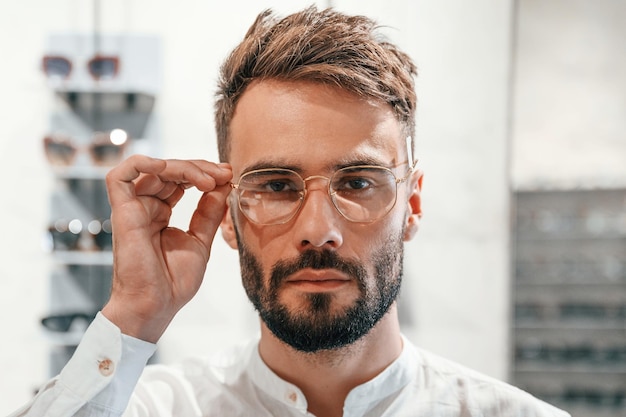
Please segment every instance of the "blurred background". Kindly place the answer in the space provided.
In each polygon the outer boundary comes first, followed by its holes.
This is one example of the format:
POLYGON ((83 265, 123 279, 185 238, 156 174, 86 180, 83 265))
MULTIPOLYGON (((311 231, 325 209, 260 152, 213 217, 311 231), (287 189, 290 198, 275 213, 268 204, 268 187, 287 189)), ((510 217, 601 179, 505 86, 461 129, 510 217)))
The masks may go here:
MULTIPOLYGON (((424 216, 418 237, 406 247, 404 288, 399 301, 403 331, 416 344, 492 376, 509 381, 571 411, 574 416, 623 416, 626 412, 626 32, 626 3, 610 0, 335 0, 315 2, 318 6, 369 15, 384 26, 385 33, 413 56, 419 68, 418 89, 417 156, 425 173, 423 195, 424 216)), ((108 297, 111 269, 109 210, 103 183, 104 172, 119 158, 136 152, 171 158, 203 158, 216 161, 212 105, 218 66, 263 8, 286 13, 308 6, 312 1, 86 0, 26 0, 0 3, 0 49, 4 57, 0 72, 0 176, 2 183, 0 250, 0 323, 4 333, 0 363, 0 416, 25 403, 45 380, 57 373, 71 354, 86 324, 108 297)), ((237 254, 217 238, 204 284, 196 298, 181 311, 161 341, 154 362, 170 363, 188 355, 207 354, 257 333, 258 323, 240 284, 237 254)), ((191 191, 174 214, 174 224, 184 229, 199 194, 191 191)))

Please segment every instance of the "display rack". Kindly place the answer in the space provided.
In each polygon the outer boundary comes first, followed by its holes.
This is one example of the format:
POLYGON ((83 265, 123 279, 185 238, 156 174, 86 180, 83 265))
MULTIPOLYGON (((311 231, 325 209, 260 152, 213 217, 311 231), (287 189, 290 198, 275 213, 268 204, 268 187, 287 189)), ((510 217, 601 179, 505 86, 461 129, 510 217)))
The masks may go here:
POLYGON ((513 329, 514 353, 513 376, 514 383, 536 395, 569 411, 573 417, 622 417, 626 408, 626 189, 596 189, 586 190, 518 191, 515 195, 516 211, 514 231, 514 318, 513 329))
POLYGON ((146 36, 62 33, 49 35, 41 65, 55 98, 55 106, 50 116, 49 133, 44 141, 54 185, 50 200, 47 236, 47 246, 54 264, 49 279, 49 307, 46 317, 42 318, 42 329, 51 346, 49 368, 50 375, 57 375, 72 355, 88 324, 108 299, 111 285, 112 263, 110 218, 111 210, 106 193, 105 176, 109 169, 123 158, 135 153, 158 156, 158 125, 154 107, 160 84, 160 47, 158 38, 146 36), (128 138, 117 143, 110 138, 119 138, 119 134, 128 138), (94 57, 99 57, 98 66, 92 67, 94 57))

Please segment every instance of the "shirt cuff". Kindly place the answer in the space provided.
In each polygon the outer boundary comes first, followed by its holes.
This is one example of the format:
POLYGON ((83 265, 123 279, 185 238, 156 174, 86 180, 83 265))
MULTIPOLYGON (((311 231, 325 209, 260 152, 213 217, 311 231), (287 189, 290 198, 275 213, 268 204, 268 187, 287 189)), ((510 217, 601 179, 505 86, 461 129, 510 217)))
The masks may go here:
POLYGON ((60 374, 59 383, 79 397, 95 406, 120 412, 124 410, 147 362, 156 350, 156 345, 121 333, 120 329, 103 315, 98 313, 86 332, 74 355, 60 374))

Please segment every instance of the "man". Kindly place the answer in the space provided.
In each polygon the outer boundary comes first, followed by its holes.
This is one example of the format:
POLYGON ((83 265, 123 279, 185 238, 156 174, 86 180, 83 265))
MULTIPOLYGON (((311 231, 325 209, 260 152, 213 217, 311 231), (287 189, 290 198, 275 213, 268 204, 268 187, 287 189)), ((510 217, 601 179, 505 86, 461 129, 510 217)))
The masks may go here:
POLYGON ((76 353, 59 376, 48 383, 16 416, 59 415, 144 416, 567 416, 563 412, 519 390, 417 349, 400 334, 396 301, 402 277, 403 244, 416 234, 421 214, 420 193, 422 176, 413 156, 415 98, 413 78, 417 69, 408 56, 376 35, 374 23, 368 19, 310 8, 282 19, 264 11, 222 67, 216 106, 217 135, 221 164, 204 161, 159 160, 137 155, 116 166, 107 177, 114 234, 114 277, 110 300, 89 328, 76 353), (157 342, 178 310, 194 296, 202 281, 214 236, 219 226, 228 244, 239 251, 243 286, 261 318, 261 338, 210 359, 192 359, 175 368, 149 365, 139 377, 157 342), (168 227, 171 211, 188 186, 204 191, 186 232, 168 227))

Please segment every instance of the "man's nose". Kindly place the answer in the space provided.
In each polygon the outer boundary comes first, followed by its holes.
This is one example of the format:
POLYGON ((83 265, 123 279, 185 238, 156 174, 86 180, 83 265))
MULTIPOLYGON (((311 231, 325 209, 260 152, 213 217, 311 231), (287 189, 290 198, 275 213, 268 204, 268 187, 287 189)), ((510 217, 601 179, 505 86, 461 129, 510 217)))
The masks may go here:
POLYGON ((344 221, 343 217, 335 208, 330 198, 328 191, 328 177, 314 176, 306 178, 307 188, 307 192, 304 199, 303 204, 295 220, 295 234, 296 244, 302 250, 314 248, 321 249, 321 248, 336 249, 342 245, 343 241, 341 226, 344 221))

